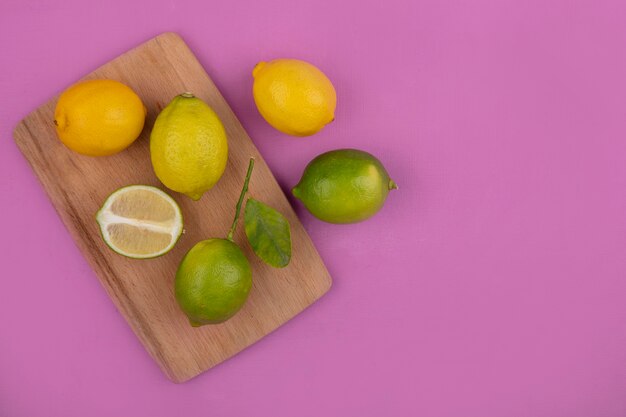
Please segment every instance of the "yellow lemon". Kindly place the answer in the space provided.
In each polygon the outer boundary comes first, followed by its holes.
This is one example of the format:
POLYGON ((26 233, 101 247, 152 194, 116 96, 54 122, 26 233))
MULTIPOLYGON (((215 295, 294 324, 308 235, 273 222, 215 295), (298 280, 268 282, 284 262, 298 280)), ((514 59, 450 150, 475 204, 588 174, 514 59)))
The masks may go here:
POLYGON ((321 130, 325 125, 334 120, 334 114, 336 106, 336 92, 331 82, 322 71, 313 65, 304 61, 293 59, 277 59, 269 62, 261 62, 256 65, 253 71, 254 82, 253 89, 254 100, 260 113, 268 123, 281 132, 296 136, 309 136, 321 130))
POLYGON ((150 148, 152 164, 156 175, 163 184, 172 190, 185 194, 193 199, 197 200, 220 179, 225 169, 228 155, 228 144, 225 130, 218 116, 205 102, 189 93, 184 93, 174 98, 163 110, 156 119, 150 138, 150 148))
POLYGON ((145 122, 146 110, 141 100, 131 88, 117 81, 104 79, 83 81, 73 85, 63 92, 59 98, 55 111, 54 121, 59 138, 67 147, 81 154, 92 156, 102 156, 114 154, 126 148, 135 141, 142 131, 145 122))

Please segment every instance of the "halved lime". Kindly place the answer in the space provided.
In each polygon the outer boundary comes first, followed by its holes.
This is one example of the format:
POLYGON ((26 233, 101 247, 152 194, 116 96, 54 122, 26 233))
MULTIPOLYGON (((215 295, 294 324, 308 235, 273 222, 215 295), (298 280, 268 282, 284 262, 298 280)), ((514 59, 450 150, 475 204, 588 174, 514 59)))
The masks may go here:
POLYGON ((143 185, 132 185, 118 189, 108 197, 96 216, 105 243, 114 251, 127 257, 139 259, 152 258, 165 254, 175 245, 183 230, 183 220, 180 208, 176 202, 166 193, 155 187, 143 185))

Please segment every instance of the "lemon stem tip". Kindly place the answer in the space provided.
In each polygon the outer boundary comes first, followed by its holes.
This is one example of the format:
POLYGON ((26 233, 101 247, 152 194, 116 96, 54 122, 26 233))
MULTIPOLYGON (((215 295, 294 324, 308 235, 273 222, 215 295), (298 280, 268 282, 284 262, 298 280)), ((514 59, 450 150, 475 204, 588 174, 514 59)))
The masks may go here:
POLYGON ((256 76, 261 69, 261 68, 265 66, 266 62, 262 61, 261 61, 257 63, 253 69, 252 74, 254 79, 255 76, 256 78, 256 76))
POLYGON ((235 232, 245 194, 247 193, 250 179, 254 165, 254 159, 255 158, 251 157, 249 163, 248 168, 244 182, 244 184, 241 192, 236 207, 235 216, 231 227, 227 237, 228 240, 233 241, 233 237, 235 232))
POLYGON ((190 92, 185 92, 179 95, 182 97, 187 98, 194 98, 195 96, 190 92))
POLYGON ((398 189, 399 188, 397 184, 392 180, 389 180, 388 186, 389 190, 391 190, 398 189))

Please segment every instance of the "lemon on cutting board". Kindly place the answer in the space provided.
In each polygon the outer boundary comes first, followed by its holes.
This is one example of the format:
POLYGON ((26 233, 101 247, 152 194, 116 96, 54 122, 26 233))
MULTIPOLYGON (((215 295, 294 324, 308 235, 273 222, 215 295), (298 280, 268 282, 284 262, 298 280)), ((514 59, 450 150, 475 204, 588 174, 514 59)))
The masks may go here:
POLYGON ((152 258, 165 254, 175 245, 183 231, 183 218, 178 204, 166 193, 155 187, 143 185, 132 185, 118 189, 108 197, 96 216, 105 243, 114 251, 127 257, 139 259, 152 258))
POLYGON ((104 156, 114 154, 127 148, 139 137, 144 125, 146 113, 146 109, 138 95, 128 86, 118 81, 106 79, 97 79, 79 82, 73 85, 63 92, 60 96, 55 109, 54 122, 58 136, 63 144, 75 152, 90 156, 104 156))
POLYGON ((162 111, 156 119, 150 138, 150 153, 154 172, 161 182, 170 189, 184 194, 196 201, 220 179, 225 169, 228 157, 228 144, 225 129, 217 114, 205 102, 188 92, 175 97, 162 111))
POLYGON ((310 136, 317 132, 334 119, 337 97, 333 84, 323 72, 313 65, 305 61, 294 59, 276 59, 269 62, 260 62, 253 68, 253 94, 255 102, 260 113, 268 123, 281 132, 295 136, 310 136))

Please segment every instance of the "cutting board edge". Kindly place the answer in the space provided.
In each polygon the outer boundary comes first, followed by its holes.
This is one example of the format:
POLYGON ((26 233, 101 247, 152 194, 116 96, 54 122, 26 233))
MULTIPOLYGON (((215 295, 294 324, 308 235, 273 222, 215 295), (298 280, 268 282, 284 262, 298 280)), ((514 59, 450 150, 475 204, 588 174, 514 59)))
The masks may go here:
POLYGON ((34 166, 31 159, 27 158, 24 150, 27 140, 21 140, 18 132, 20 128, 24 128, 30 135, 30 130, 27 125, 26 120, 35 115, 39 108, 38 108, 19 122, 13 132, 14 139, 22 155, 30 166, 37 179, 44 191, 50 203, 60 219, 64 227, 71 237, 74 244, 83 258, 87 263, 92 273, 107 295, 112 302, 116 310, 131 329, 137 338, 141 345, 162 371, 169 379, 175 382, 177 377, 175 370, 169 366, 168 361, 161 358, 156 349, 154 352, 150 349, 154 344, 147 341, 147 337, 140 324, 137 319, 138 314, 131 314, 130 307, 125 306, 121 298, 116 292, 112 284, 113 280, 109 280, 95 272, 99 270, 97 261, 91 252, 84 247, 86 244, 82 239, 78 238, 74 229, 71 225, 71 215, 60 210, 61 204, 57 204, 55 200, 58 193, 52 191, 56 184, 46 181, 40 174, 40 170, 34 166))
POLYGON ((196 378, 204 373, 229 361, 250 348, 254 346, 268 336, 274 333, 280 329, 286 324, 307 311, 330 291, 333 281, 330 275, 328 273, 328 286, 318 295, 304 308, 293 315, 270 331, 264 334, 256 340, 233 353, 226 359, 218 362, 207 368, 199 372, 190 375, 179 377, 176 372, 170 372, 165 369, 167 365, 155 360, 157 362, 168 379, 177 384, 181 384, 196 378))

